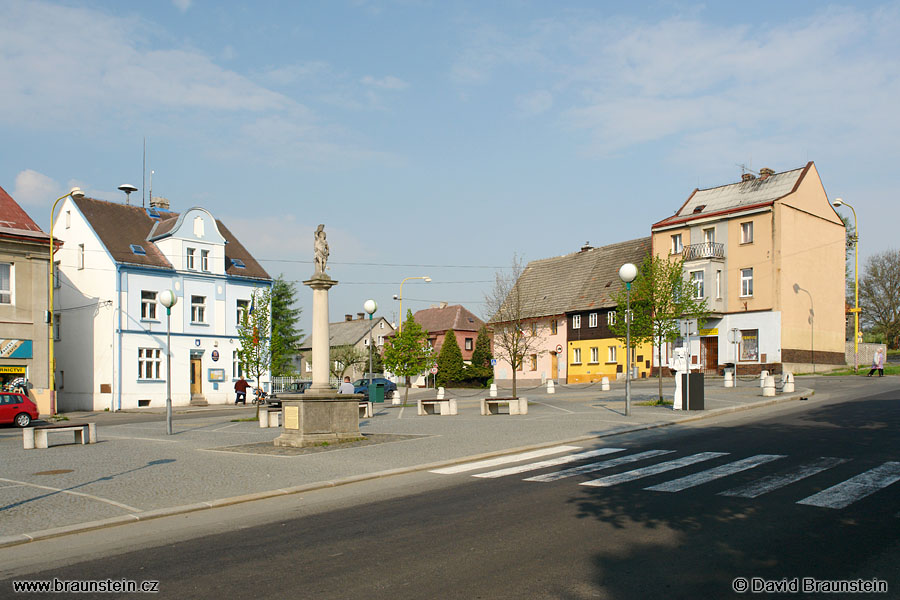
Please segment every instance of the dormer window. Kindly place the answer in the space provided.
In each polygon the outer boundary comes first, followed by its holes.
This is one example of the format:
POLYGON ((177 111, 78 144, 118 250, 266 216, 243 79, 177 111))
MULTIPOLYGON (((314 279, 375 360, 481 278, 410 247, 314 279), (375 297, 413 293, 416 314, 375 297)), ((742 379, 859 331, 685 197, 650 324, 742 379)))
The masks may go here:
POLYGON ((146 251, 145 250, 141 245, 136 244, 132 244, 131 243, 130 248, 133 254, 142 256, 146 255, 146 251))
POLYGON ((245 263, 240 259, 231 259, 232 265, 237 268, 245 269, 246 267, 245 263))

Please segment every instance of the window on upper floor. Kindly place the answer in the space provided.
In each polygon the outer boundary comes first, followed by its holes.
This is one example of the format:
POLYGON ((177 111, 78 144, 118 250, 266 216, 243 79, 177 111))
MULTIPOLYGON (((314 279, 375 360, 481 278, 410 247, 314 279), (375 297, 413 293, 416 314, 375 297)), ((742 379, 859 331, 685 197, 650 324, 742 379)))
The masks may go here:
POLYGON ((382 329, 386 328, 385 327, 385 322, 382 320, 379 324, 379 328, 382 329))
POLYGON ((704 271, 690 271, 691 284, 693 292, 693 299, 702 299, 704 296, 704 271))
POLYGON ((715 282, 716 290, 716 298, 721 300, 722 296, 721 292, 722 288, 721 286, 722 280, 722 271, 717 269, 716 274, 715 282))
POLYGON ((71 211, 66 211, 65 218, 65 228, 68 229, 71 227, 71 211))
POLYGON ((141 319, 150 320, 156 320, 157 292, 153 291, 145 291, 147 290, 141 292, 141 319))
POLYGON ((572 328, 575 329, 580 329, 581 325, 581 315, 573 315, 572 318, 572 328))
POLYGON ((85 265, 85 245, 79 243, 77 253, 77 268, 80 270, 84 269, 85 265))
POLYGON ((671 236, 672 243, 671 252, 673 254, 680 254, 683 250, 682 234, 676 234, 671 236))
POLYGON ((741 297, 749 297, 753 296, 753 268, 748 268, 744 269, 741 269, 741 297))
POLYGON ((242 300, 240 299, 236 301, 236 323, 239 324, 243 323, 245 316, 249 314, 250 300, 242 300))
POLYGON ((54 328, 53 326, 54 334, 54 341, 61 341, 61 313, 55 313, 54 318, 54 328))
POLYGON ((186 248, 186 259, 185 268, 188 270, 195 270, 195 259, 196 249, 192 248, 186 248))
POLYGON ((465 338, 465 350, 469 351, 473 350, 473 338, 465 338))
POLYGON ((617 320, 617 312, 613 310, 612 310, 607 313, 607 323, 609 326, 613 326, 616 324, 617 320))
POLYGON ((550 331, 551 335, 556 335, 558 332, 558 320, 556 319, 551 319, 550 322, 550 331))
POLYGON ((201 270, 207 272, 209 271, 209 250, 200 250, 200 256, 201 270))
POLYGON ((590 313, 589 316, 589 327, 593 328, 598 326, 598 314, 596 313, 590 313))
POLYGON ((12 263, 0 263, 0 304, 13 304, 13 275, 14 271, 12 263))
POLYGON ((537 370, 538 362, 538 358, 537 354, 531 354, 530 357, 530 369, 531 371, 535 371, 537 370))
POLYGON ((708 228, 703 230, 703 238, 705 243, 710 244, 715 242, 715 228, 708 228))
POLYGON ((748 244, 753 242, 753 221, 741 223, 741 244, 748 244))
POLYGON ((60 261, 56 261, 54 264, 53 281, 53 286, 55 289, 59 289, 61 285, 60 280, 60 274, 59 269, 60 265, 60 261))
POLYGON ((384 344, 385 337, 382 335, 378 335, 380 336, 377 336, 376 342, 378 346, 383 346, 384 344))
POLYGON ((536 322, 532 322, 530 325, 530 332, 531 336, 536 336, 537 334, 537 327, 536 322))
POLYGON ((205 323, 205 296, 193 295, 191 297, 191 323, 205 323))

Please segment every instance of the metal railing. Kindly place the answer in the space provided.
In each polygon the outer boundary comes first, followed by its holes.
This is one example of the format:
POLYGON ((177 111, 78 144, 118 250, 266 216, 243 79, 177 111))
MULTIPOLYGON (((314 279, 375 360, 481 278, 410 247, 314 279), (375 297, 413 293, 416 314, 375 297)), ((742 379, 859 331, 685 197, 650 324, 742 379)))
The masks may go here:
POLYGON ((689 245, 684 248, 684 259, 687 261, 701 259, 707 259, 714 258, 725 259, 724 243, 708 242, 689 245))

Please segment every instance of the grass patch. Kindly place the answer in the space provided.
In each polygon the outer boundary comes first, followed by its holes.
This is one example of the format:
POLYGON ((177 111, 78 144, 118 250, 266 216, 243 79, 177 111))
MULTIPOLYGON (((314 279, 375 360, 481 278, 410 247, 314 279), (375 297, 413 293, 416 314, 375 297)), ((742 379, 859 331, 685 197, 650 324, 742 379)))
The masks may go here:
MULTIPOLYGON (((856 375, 852 367, 833 371, 823 374, 827 376, 849 376, 856 375)), ((885 363, 884 375, 900 375, 900 365, 885 363)), ((868 374, 871 369, 871 365, 860 365, 859 371, 859 375, 864 376, 868 374)), ((877 371, 873 376, 879 376, 877 371)))
POLYGON ((258 421, 258 417, 250 417, 252 418, 235 419, 231 419, 230 422, 253 422, 258 421))
POLYGON ((55 421, 69 421, 70 419, 66 416, 58 414, 52 416, 51 419, 55 421))
POLYGON ((657 399, 657 400, 638 402, 637 401, 636 405, 643 406, 673 406, 674 402, 669 400, 661 399, 657 399))

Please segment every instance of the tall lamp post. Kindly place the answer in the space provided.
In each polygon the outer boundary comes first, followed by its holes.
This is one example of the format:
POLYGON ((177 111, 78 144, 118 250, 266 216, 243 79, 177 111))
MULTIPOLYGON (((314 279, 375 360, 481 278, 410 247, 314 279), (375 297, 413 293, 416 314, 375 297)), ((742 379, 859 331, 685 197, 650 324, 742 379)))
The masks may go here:
POLYGON ((370 403, 372 401, 373 367, 373 347, 372 324, 373 313, 377 310, 377 303, 372 299, 368 299, 364 304, 364 310, 369 316, 369 325, 370 329, 369 332, 369 383, 367 389, 370 403))
POLYGON ((48 365, 49 375, 49 390, 55 391, 55 378, 54 345, 55 338, 54 331, 54 282, 55 266, 54 262, 55 246, 53 234, 54 224, 54 215, 57 204, 62 200, 70 196, 74 199, 80 199, 85 196, 84 192, 78 187, 73 187, 67 194, 60 197, 53 204, 51 210, 50 233, 50 251, 48 316, 47 321, 49 325, 48 365))
POLYGON ((167 391, 166 402, 166 415, 167 435, 172 435, 173 431, 172 422, 171 374, 171 347, 170 343, 171 321, 171 308, 177 303, 177 297, 173 291, 167 289, 159 293, 159 302, 166 308, 167 324, 166 371, 166 387, 167 391))
POLYGON ((841 198, 836 198, 832 204, 836 207, 845 206, 850 208, 854 217, 854 222, 855 238, 854 242, 855 262, 854 276, 855 290, 855 302, 854 307, 851 311, 854 315, 854 369, 857 374, 859 370, 858 355, 859 338, 860 334, 859 329, 859 315, 860 311, 859 304, 858 254, 858 241, 859 237, 858 222, 857 216, 853 207, 841 198))
POLYGON ((626 408, 625 412, 626 416, 630 416, 631 394, 631 388, 630 384, 631 376, 631 358, 630 335, 630 325, 631 321, 630 308, 630 296, 631 284, 637 276, 637 267, 631 263, 626 263, 620 267, 618 274, 621 280, 625 283, 626 289, 626 312, 625 316, 626 326, 626 408))
POLYGON ((402 334, 402 325, 404 317, 402 310, 402 302, 403 298, 402 291, 403 285, 406 281, 416 279, 424 280, 426 282, 430 282, 433 280, 428 276, 415 276, 405 278, 401 281, 400 288, 400 292, 399 296, 395 296, 395 299, 398 299, 400 303, 400 317, 398 323, 398 332, 402 334))

